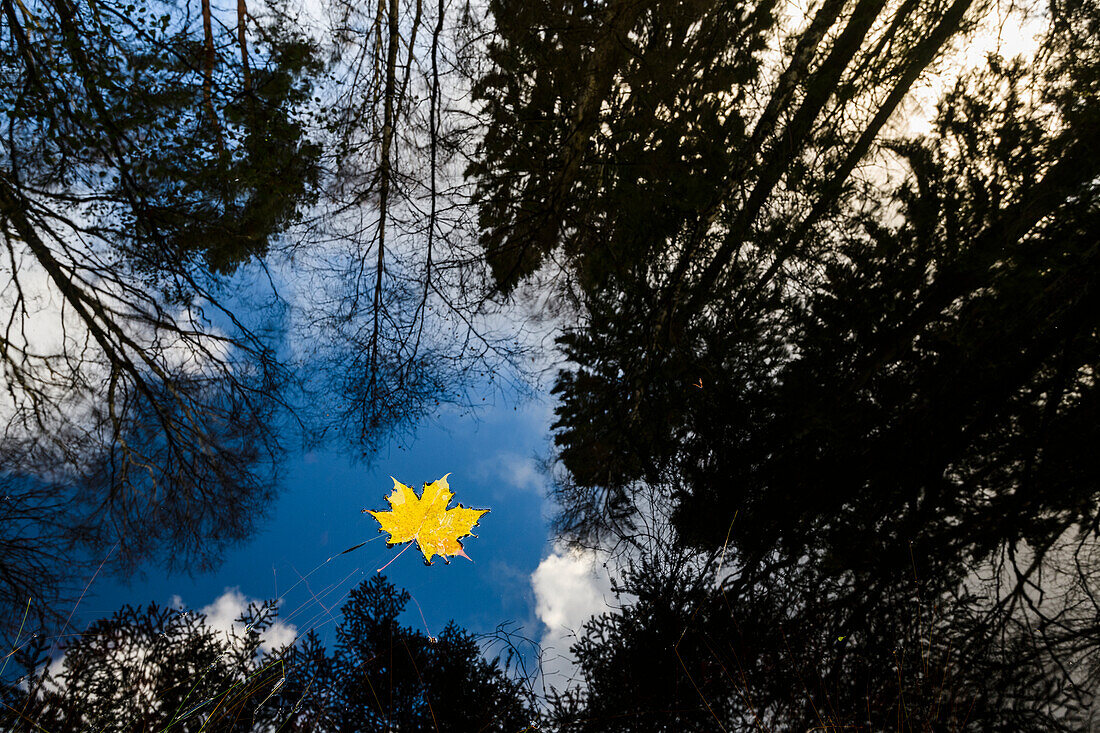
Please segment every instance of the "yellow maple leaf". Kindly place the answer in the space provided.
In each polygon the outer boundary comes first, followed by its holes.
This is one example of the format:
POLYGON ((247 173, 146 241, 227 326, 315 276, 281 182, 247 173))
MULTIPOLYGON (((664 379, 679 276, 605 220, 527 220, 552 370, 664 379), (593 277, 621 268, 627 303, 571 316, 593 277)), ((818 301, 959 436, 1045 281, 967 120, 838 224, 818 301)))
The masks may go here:
POLYGON ((461 556, 469 559, 457 539, 471 534, 480 517, 489 510, 465 508, 460 504, 450 509, 446 509, 454 495, 450 490, 447 480, 449 473, 438 480, 424 485, 423 493, 419 498, 413 489, 392 478, 394 485, 393 493, 386 498, 393 509, 384 512, 366 511, 380 523, 380 530, 391 534, 387 544, 391 546, 416 540, 427 562, 430 566, 433 555, 441 555, 449 564, 449 556, 461 556))

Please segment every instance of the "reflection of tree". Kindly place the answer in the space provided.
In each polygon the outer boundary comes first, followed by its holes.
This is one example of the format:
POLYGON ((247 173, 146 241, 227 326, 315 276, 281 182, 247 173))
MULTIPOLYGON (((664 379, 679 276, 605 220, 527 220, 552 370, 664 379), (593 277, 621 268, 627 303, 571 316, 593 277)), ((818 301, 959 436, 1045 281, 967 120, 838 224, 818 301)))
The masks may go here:
MULTIPOLYGON (((879 722, 902 693, 885 682, 897 636, 915 618, 917 601, 936 609, 938 652, 966 699, 990 725, 1040 727, 1063 705, 1079 714, 1089 703, 1073 686, 1093 673, 1097 648, 1086 620, 1095 567, 1066 565, 1057 544, 1080 530, 1086 548, 1096 541, 1096 415, 1098 158, 1097 11, 1093 3, 1057 3, 1034 66, 993 57, 943 96, 931 135, 918 140, 880 134, 916 78, 982 10, 967 3, 824 2, 782 48, 776 76, 750 39, 782 25, 765 8, 756 16, 713 5, 621 3, 531 9, 499 1, 494 67, 477 88, 495 124, 476 167, 488 255, 501 288, 509 289, 551 257, 564 264, 562 280, 584 318, 561 339, 572 366, 560 375, 557 444, 569 475, 560 492, 563 529, 586 541, 628 536, 647 509, 638 490, 664 486, 683 551, 729 547, 731 572, 718 593, 677 590, 678 577, 661 560, 629 583, 642 598, 630 619, 597 625, 581 648, 594 670, 625 687, 603 699, 615 710, 650 693, 630 659, 600 662, 601 649, 659 655, 661 671, 680 668, 668 650, 695 614, 749 629, 743 639, 710 629, 687 661, 705 666, 680 678, 665 711, 692 704, 701 730, 714 723, 687 675, 713 680, 718 699, 745 666, 746 686, 762 685, 752 706, 778 705, 802 685, 819 688, 774 715, 802 728, 816 723, 803 706, 833 698, 850 724, 868 694, 879 722), (1036 603, 1034 592, 1056 597, 1066 584, 1039 570, 1056 561, 1076 572, 1078 614, 1036 603), (852 175, 871 154, 890 163, 885 174, 852 175), (780 670, 820 670, 820 682, 781 676, 780 670), (984 584, 970 574, 993 563, 1001 569, 984 584), (983 679, 1002 681, 1003 699, 982 691, 983 679), (837 627, 847 640, 836 649, 821 642, 837 627), (1030 633, 1039 627, 1053 640, 1048 649, 1030 633), (783 653, 803 655, 794 667, 779 664, 783 653), (992 583, 995 601, 971 598, 992 583), (780 618, 796 627, 766 632, 780 618)), ((733 722, 749 705, 735 700, 718 718, 733 722)), ((958 711, 948 705, 927 714, 946 726, 958 711)))
POLYGON ((337 643, 329 656, 312 635, 287 658, 290 665, 303 664, 311 673, 296 675, 278 695, 283 704, 302 700, 302 710, 295 720, 293 730, 465 730, 520 731, 530 724, 534 716, 524 687, 503 673, 497 662, 487 663, 473 637, 452 623, 435 639, 401 625, 396 621, 411 597, 378 575, 362 583, 351 594, 342 611, 344 620, 336 632, 337 643))
POLYGON ((215 562, 225 544, 246 536, 271 491, 270 472, 280 444, 272 430, 286 374, 261 330, 235 316, 214 272, 228 273, 267 248, 270 236, 286 225, 308 198, 317 152, 304 138, 296 111, 308 94, 306 76, 316 68, 310 45, 270 20, 255 24, 262 42, 216 54, 210 37, 196 42, 188 17, 170 8, 164 16, 132 5, 55 1, 33 4, 5 2, 0 64, 4 75, 0 220, 4 245, 3 324, 0 353, 6 382, 0 464, 7 510, 21 519, 0 529, 9 552, 0 557, 3 600, 20 609, 29 597, 40 612, 55 589, 44 572, 39 583, 28 584, 26 569, 65 556, 71 578, 92 553, 129 566, 153 554, 176 566, 215 562), (207 58, 201 74, 196 58, 207 58))
POLYGON ((335 80, 326 91, 324 172, 316 215, 306 222, 288 253, 299 268, 312 274, 309 300, 301 317, 319 369, 316 398, 330 416, 326 425, 367 455, 380 447, 393 430, 433 413, 442 403, 468 407, 471 383, 510 374, 521 345, 504 338, 492 311, 484 265, 476 251, 467 188, 460 175, 478 130, 465 98, 465 68, 478 44, 466 38, 471 32, 470 8, 460 3, 380 0, 376 3, 333 2, 326 8, 335 80))
POLYGON ((505 291, 550 258, 563 261, 565 286, 591 324, 565 336, 570 355, 587 368, 562 376, 557 387, 578 425, 591 425, 582 440, 563 430, 558 439, 572 475, 614 512, 630 480, 659 473, 659 458, 671 454, 693 428, 683 409, 698 397, 688 387, 706 376, 739 388, 782 360, 787 349, 782 300, 789 280, 776 281, 776 273, 802 277, 823 246, 822 228, 859 186, 848 179, 922 70, 930 65, 950 38, 974 21, 966 15, 970 3, 827 2, 817 9, 801 35, 791 34, 767 4, 750 10, 739 5, 615 3, 554 7, 502 2, 492 5, 501 35, 491 48, 494 67, 475 88, 492 122, 475 166, 486 255, 505 291), (729 331, 729 340, 710 353, 736 355, 721 368, 701 363, 707 339, 729 331), (775 79, 765 50, 769 31, 789 35, 775 79), (581 395, 587 392, 616 393, 614 407, 581 395))
POLYGON ((1046 589, 1045 620, 1029 607, 1040 595, 1034 591, 1029 602, 969 596, 934 600, 922 595, 916 582, 854 616, 837 599, 851 600, 850 588, 815 565, 777 567, 749 582, 728 566, 723 574, 736 580, 715 588, 715 557, 663 552, 650 554, 633 565, 620 586, 635 597, 620 613, 593 618, 574 649, 587 688, 552 699, 550 716, 560 731, 694 730, 884 730, 1082 730, 1091 728, 1097 669, 1093 595, 1098 589, 1095 571, 1072 588, 1046 589), (1002 624, 989 625, 996 603, 1002 624))
POLYGON ((6 688, 5 710, 0 716, 10 730, 196 730, 250 730, 265 719, 264 700, 287 669, 278 659, 279 650, 260 656, 262 635, 275 621, 274 607, 269 605, 248 608, 238 628, 227 631, 211 628, 202 614, 151 605, 147 608, 125 607, 108 618, 94 622, 64 650, 63 664, 36 672, 26 679, 27 689, 6 688))
POLYGON ((453 169, 470 131, 449 106, 459 52, 450 41, 455 14, 447 6, 327 4, 333 37, 314 41, 299 34, 281 9, 238 2, 235 29, 205 1, 194 18, 182 6, 159 8, 52 0, 33 7, 7 0, 0 46, 0 68, 4 74, 0 214, 5 246, 0 357, 6 374, 0 466, 11 522, 0 528, 0 599, 12 605, 0 625, 17 624, 27 597, 49 596, 63 576, 73 579, 105 557, 127 569, 154 555, 173 567, 201 568, 216 562, 226 544, 247 537, 271 496, 289 387, 310 387, 295 424, 339 429, 341 436, 367 453, 444 401, 464 402, 470 381, 515 352, 484 328, 477 261, 461 252, 464 215, 453 169), (303 295, 258 311, 251 277, 303 295), (290 274, 250 264, 266 255, 290 274), (71 561, 59 576, 45 572, 49 561, 71 561))
POLYGON ((6 688, 1 719, 8 730, 194 730, 217 731, 304 730, 450 730, 519 731, 534 718, 524 690, 495 663, 486 661, 472 635, 452 624, 435 640, 396 622, 410 596, 377 576, 356 588, 344 608, 335 648, 329 653, 313 632, 285 649, 261 649, 264 633, 276 620, 274 605, 252 606, 229 633, 209 627, 203 615, 163 608, 125 609, 92 625, 66 648, 61 669, 44 670, 28 680, 29 690, 6 688))

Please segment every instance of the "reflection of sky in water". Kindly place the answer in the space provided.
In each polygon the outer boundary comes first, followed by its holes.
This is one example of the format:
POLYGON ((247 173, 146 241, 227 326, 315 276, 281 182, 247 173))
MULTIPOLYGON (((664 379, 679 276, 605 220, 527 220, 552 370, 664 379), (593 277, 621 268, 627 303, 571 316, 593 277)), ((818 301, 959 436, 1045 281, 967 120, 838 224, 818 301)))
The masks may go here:
POLYGON ((413 596, 402 621, 413 628, 436 636, 451 618, 472 633, 492 631, 500 622, 514 622, 532 639, 540 635, 530 577, 550 548, 544 481, 534 462, 548 451, 549 403, 535 400, 516 406, 499 400, 478 417, 446 415, 435 425, 423 425, 410 447, 384 449, 371 466, 355 465, 336 451, 302 454, 287 462, 282 491, 254 539, 228 553, 220 569, 194 577, 168 577, 154 568, 128 586, 112 579, 98 578, 79 608, 72 627, 107 615, 125 603, 182 603, 190 609, 217 608, 220 616, 226 616, 224 593, 233 588, 236 600, 282 597, 280 620, 302 632, 314 628, 330 643, 335 620, 349 590, 394 558, 405 546, 388 548, 375 520, 361 509, 387 509, 385 497, 392 489, 391 476, 417 489, 449 472, 454 504, 493 509, 463 543, 472 563, 460 558, 426 567, 418 550, 406 552, 385 570, 386 576, 413 596), (364 546, 344 555, 338 554, 366 540, 364 546))

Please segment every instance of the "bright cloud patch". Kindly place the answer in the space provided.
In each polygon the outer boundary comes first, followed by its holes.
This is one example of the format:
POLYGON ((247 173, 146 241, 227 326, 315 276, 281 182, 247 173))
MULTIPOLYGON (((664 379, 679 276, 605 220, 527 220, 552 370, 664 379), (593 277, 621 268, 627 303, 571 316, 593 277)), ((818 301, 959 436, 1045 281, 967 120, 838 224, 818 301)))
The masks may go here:
MULTIPOLYGON (((210 604, 200 609, 200 613, 206 616, 206 625, 210 628, 222 631, 228 634, 233 630, 238 635, 245 634, 245 625, 238 620, 247 610, 251 603, 260 603, 254 599, 248 599, 236 588, 228 588, 210 604)), ((297 630, 294 625, 276 621, 272 626, 261 633, 262 649, 269 650, 278 648, 293 642, 297 636, 297 630)))
POLYGON ((544 559, 530 577, 536 600, 536 614, 545 627, 541 642, 544 653, 543 672, 548 684, 558 687, 575 682, 576 666, 569 650, 586 621, 594 615, 613 610, 612 603, 615 597, 611 587, 611 580, 598 555, 594 552, 569 549, 559 544, 551 555, 544 559))

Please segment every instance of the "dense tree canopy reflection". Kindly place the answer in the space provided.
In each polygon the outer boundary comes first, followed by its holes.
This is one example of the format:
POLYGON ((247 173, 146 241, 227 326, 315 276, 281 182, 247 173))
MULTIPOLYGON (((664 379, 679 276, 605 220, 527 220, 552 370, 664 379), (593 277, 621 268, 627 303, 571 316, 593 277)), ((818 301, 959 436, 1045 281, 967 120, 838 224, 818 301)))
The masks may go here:
POLYGON ((402 625, 397 619, 410 597, 377 575, 352 590, 331 650, 312 632, 297 645, 276 645, 266 636, 279 618, 275 604, 252 604, 232 629, 219 629, 202 613, 162 607, 125 608, 95 623, 66 650, 62 663, 27 680, 27 690, 7 690, 0 719, 12 731, 34 721, 37 730, 114 730, 243 731, 273 729, 296 731, 337 730, 520 730, 533 719, 528 691, 506 675, 497 662, 482 658, 477 638, 451 624, 436 639, 402 625))
POLYGON ((668 728, 750 725, 883 727, 907 699, 907 726, 1075 726, 1090 708, 1096 653, 1087 611, 1094 582, 1090 556, 1098 522, 1096 442, 1098 135, 1096 7, 1088 2, 1033 8, 1047 23, 1034 63, 992 55, 948 88, 924 137, 886 126, 918 75, 949 63, 952 39, 973 38, 987 7, 972 3, 821 2, 783 48, 766 50, 765 32, 783 24, 781 8, 755 4, 618 4, 525 8, 503 1, 492 4, 501 29, 491 54, 497 67, 477 88, 494 123, 477 167, 486 252, 502 289, 509 290, 551 257, 565 264, 557 282, 583 319, 560 339, 571 365, 558 376, 557 446, 568 475, 560 485, 561 528, 582 543, 635 542, 640 520, 660 510, 677 531, 675 545, 703 569, 669 560, 668 549, 646 547, 624 588, 640 597, 620 615, 595 622, 579 646, 590 695, 577 707, 592 729, 646 729, 660 710, 668 728), (942 670, 957 688, 883 675, 896 668, 942 670), (641 699, 655 701, 650 713, 615 723, 641 699), (714 555, 727 549, 727 576, 713 578, 714 555), (656 655, 666 660, 643 669, 634 659, 656 655))

